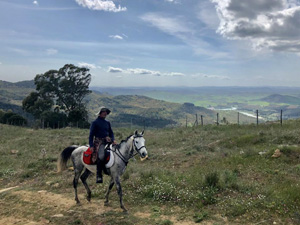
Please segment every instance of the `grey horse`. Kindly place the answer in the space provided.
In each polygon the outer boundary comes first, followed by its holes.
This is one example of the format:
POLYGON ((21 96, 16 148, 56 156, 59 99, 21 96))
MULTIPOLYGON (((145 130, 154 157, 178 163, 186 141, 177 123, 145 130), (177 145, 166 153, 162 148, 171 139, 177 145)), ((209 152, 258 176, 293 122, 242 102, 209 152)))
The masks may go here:
MULTIPOLYGON (((114 158, 114 163, 110 168, 105 171, 111 178, 109 186, 105 196, 105 205, 107 205, 109 200, 108 201, 109 194, 115 183, 120 200, 120 205, 124 212, 127 211, 123 204, 122 195, 122 189, 120 181, 120 177, 125 171, 127 165, 130 158, 134 157, 134 151, 139 154, 142 160, 147 158, 148 154, 145 145, 145 140, 143 136, 144 132, 139 133, 135 131, 134 135, 129 136, 126 140, 121 141, 119 145, 113 147, 111 152, 114 158)), ((73 163, 74 169, 75 174, 73 182, 73 186, 75 190, 75 199, 77 203, 80 203, 77 193, 77 188, 79 177, 84 185, 87 191, 87 200, 90 201, 91 199, 91 191, 86 181, 91 173, 96 173, 96 165, 88 165, 83 162, 83 153, 89 148, 86 146, 78 146, 74 145, 66 148, 62 151, 59 157, 58 162, 58 173, 66 169, 67 161, 71 158, 73 163), (84 173, 81 172, 85 169, 84 173)))

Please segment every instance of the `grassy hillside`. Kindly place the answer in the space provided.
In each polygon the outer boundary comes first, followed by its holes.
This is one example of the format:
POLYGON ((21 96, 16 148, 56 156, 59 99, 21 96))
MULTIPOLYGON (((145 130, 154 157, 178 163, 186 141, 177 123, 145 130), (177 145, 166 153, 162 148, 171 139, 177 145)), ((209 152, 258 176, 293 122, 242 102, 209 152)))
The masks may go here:
POLYGON ((90 114, 90 118, 94 118, 99 106, 103 105, 110 108, 112 112, 108 119, 116 126, 139 126, 154 127, 159 128, 169 126, 185 125, 186 121, 187 116, 189 125, 193 124, 195 120, 195 114, 203 115, 207 123, 212 123, 216 113, 202 107, 198 107, 188 103, 184 104, 172 103, 143 96, 131 95, 124 95, 116 96, 102 95, 93 92, 92 94, 87 97, 88 107, 90 114))
MULTIPOLYGON (((123 95, 115 96, 103 94, 95 91, 86 97, 85 100, 89 114, 90 121, 94 120, 95 114, 99 109, 100 106, 105 106, 111 108, 112 113, 109 119, 113 124, 115 126, 134 126, 163 128, 161 127, 184 125, 186 124, 186 116, 188 119, 188 125, 193 125, 195 118, 195 114, 204 115, 206 123, 213 123, 215 115, 215 112, 206 109, 202 107, 197 107, 192 104, 186 104, 170 103, 165 101, 153 99, 148 97, 135 95, 123 95)), ((15 83, 0 81, 0 109, 6 110, 11 109, 15 112, 26 116, 21 107, 22 105, 22 101, 30 92, 34 91, 34 85, 31 81, 27 81, 15 83)))
POLYGON ((271 95, 261 99, 259 100, 264 101, 272 103, 281 103, 295 105, 300 105, 300 98, 292 96, 285 95, 273 94, 275 95, 271 95))
MULTIPOLYGON (((0 193, 0 222, 7 218, 12 218, 39 223, 46 221, 56 224, 135 224, 143 225, 156 224, 192 224, 203 221, 204 224, 300 224, 300 185, 299 181, 300 171, 300 120, 285 121, 283 128, 276 124, 266 124, 258 126, 250 125, 209 126, 189 128, 173 128, 153 130, 147 130, 145 134, 146 144, 150 159, 143 162, 131 160, 122 179, 125 206, 129 208, 129 215, 123 215, 119 209, 118 199, 115 189, 111 194, 111 206, 103 209, 104 194, 110 180, 104 176, 104 185, 96 185, 94 175, 88 181, 91 187, 93 203, 88 204, 84 199, 85 191, 81 183, 79 190, 82 205, 75 206, 72 186, 73 172, 68 170, 59 175, 55 173, 57 155, 67 146, 73 144, 86 144, 89 130, 70 129, 52 130, 34 130, 4 125, 0 125, 0 187, 5 188, 19 185, 16 189, 0 193), (281 156, 277 158, 271 157, 277 148, 281 151, 281 156), (63 217, 52 217, 61 213, 63 217)), ((133 130, 115 128, 116 140, 125 139, 133 130)))

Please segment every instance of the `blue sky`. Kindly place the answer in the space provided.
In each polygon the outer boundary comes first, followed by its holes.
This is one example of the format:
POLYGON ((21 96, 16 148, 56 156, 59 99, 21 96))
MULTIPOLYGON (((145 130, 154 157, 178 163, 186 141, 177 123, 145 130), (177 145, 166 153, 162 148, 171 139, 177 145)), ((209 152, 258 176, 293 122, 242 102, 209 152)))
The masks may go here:
POLYGON ((52 69, 59 69, 65 64, 70 63, 80 66, 89 67, 92 75, 92 86, 300 86, 300 1, 294 0, 131 0, 0 0, 0 79, 13 82, 32 79, 37 75, 52 69))

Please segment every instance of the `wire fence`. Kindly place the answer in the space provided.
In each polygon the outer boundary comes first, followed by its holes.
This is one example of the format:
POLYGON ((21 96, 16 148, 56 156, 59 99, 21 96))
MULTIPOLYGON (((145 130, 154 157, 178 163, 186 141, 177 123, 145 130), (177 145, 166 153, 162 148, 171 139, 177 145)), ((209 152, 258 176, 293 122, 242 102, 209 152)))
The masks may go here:
MULTIPOLYGON (((259 116, 259 110, 255 110, 255 115, 253 115, 246 113, 236 112, 236 122, 230 122, 224 117, 220 120, 221 116, 220 118, 221 113, 217 112, 215 115, 215 119, 213 123, 217 125, 217 126, 221 125, 236 124, 241 125, 239 124, 244 124, 241 120, 241 115, 247 116, 251 118, 255 119, 255 122, 250 122, 251 124, 255 123, 257 125, 261 124, 259 123, 264 123, 272 121, 279 121, 279 122, 282 127, 283 123, 283 110, 280 110, 278 118, 278 120, 267 120, 259 116)), ((193 128, 195 126, 204 126, 205 124, 205 119, 206 118, 202 115, 195 114, 195 120, 192 124, 193 128), (199 119, 200 117, 200 121, 199 119)), ((186 121, 185 125, 187 128, 189 124, 188 120, 188 117, 186 115, 186 121)), ((206 124, 212 124, 211 122, 207 122, 206 124)))
MULTIPOLYGON (((225 117, 229 115, 229 112, 224 113, 216 112, 214 120, 210 117, 208 118, 204 115, 199 114, 195 114, 194 120, 187 116, 186 115, 185 120, 185 127, 189 127, 204 126, 210 124, 214 124, 217 126, 221 125, 236 124, 240 125, 243 124, 254 124, 258 125, 272 121, 276 121, 278 123, 282 126, 284 121, 283 114, 283 110, 279 110, 277 120, 266 120, 260 116, 259 110, 255 110, 254 115, 250 115, 249 113, 239 112, 230 112, 231 117, 230 121, 225 117), (235 121, 231 118, 236 117, 235 121), (249 122, 249 118, 253 119, 249 122)), ((6 121, 6 124, 11 125, 17 126, 28 127, 36 129, 59 129, 69 127, 84 129, 89 129, 90 125, 87 121, 79 121, 71 123, 70 122, 62 121, 49 122, 42 120, 36 120, 32 122, 28 123, 22 119, 18 121, 11 121, 13 122, 6 121)), ((117 122, 112 122, 113 127, 127 127, 133 129, 137 127, 145 129, 148 128, 163 128, 160 126, 156 126, 155 124, 151 124, 151 120, 147 121, 147 119, 140 120, 142 119, 138 118, 135 122, 133 117, 129 120, 131 121, 119 123, 117 122)), ((171 124, 162 127, 173 127, 184 126, 184 125, 181 121, 181 124, 171 124)))

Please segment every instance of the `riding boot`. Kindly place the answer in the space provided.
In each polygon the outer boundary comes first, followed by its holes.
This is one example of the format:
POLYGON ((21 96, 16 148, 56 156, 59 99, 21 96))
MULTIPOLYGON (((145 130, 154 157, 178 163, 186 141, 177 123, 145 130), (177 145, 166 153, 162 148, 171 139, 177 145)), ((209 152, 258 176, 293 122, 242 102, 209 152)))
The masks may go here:
POLYGON ((102 170, 102 162, 99 158, 97 161, 97 172, 96 179, 96 183, 103 183, 102 170))

